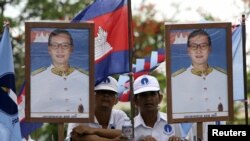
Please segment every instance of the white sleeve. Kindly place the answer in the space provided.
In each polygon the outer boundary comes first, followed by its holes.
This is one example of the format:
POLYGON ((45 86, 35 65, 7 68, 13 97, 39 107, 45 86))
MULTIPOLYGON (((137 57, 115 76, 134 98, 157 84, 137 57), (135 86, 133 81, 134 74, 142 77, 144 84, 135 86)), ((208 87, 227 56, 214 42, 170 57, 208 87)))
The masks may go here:
POLYGON ((127 118, 128 117, 126 113, 124 111, 120 110, 113 110, 115 111, 113 117, 114 115, 115 121, 115 129, 120 129, 121 130, 124 123, 126 117, 127 118))
POLYGON ((70 141, 71 133, 74 127, 78 126, 79 125, 81 124, 79 123, 68 123, 67 131, 67 135, 65 139, 65 141, 70 141))

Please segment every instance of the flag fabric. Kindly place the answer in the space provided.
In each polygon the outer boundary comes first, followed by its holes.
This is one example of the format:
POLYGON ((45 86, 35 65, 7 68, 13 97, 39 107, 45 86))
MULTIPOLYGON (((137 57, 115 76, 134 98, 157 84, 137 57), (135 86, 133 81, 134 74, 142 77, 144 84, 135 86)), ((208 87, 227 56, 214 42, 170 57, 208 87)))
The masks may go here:
POLYGON ((133 73, 136 73, 142 71, 152 71, 159 66, 159 64, 165 61, 165 49, 163 48, 161 48, 156 51, 152 51, 150 55, 151 56, 146 56, 145 58, 141 59, 136 59, 136 64, 134 64, 135 70, 133 70, 133 73))
POLYGON ((138 72, 144 70, 145 59, 136 59, 136 64, 134 65, 135 67, 135 72, 138 72))
POLYGON ((20 123, 21 131, 22 138, 28 138, 30 134, 39 128, 42 127, 43 123, 35 122, 36 123, 30 122, 25 122, 23 121, 20 123))
POLYGON ((16 141, 20 141, 21 139, 20 125, 18 115, 17 98, 15 92, 15 84, 14 67, 13 58, 12 47, 10 39, 9 31, 8 27, 5 27, 4 30, 2 38, 0 44, 0 97, 0 138, 1 140, 16 141))
POLYGON ((39 128, 44 124, 40 122, 26 122, 24 121, 25 117, 25 82, 24 82, 18 95, 17 101, 18 105, 19 119, 20 123, 21 133, 22 138, 28 138, 29 135, 34 131, 39 128))
POLYGON ((157 62, 160 63, 165 61, 165 49, 163 48, 159 48, 158 50, 158 54, 157 58, 158 56, 157 62))
POLYGON ((141 59, 136 59, 136 64, 133 64, 134 69, 133 70, 133 78, 135 79, 140 76, 144 74, 148 74, 150 65, 150 62, 148 56, 147 58, 141 59))
POLYGON ((181 133, 182 138, 186 138, 189 132, 193 125, 193 123, 180 123, 181 133))
MULTIPOLYGON (((136 64, 133 64, 133 75, 134 79, 135 79, 140 76, 145 74, 149 74, 149 73, 157 68, 160 64, 161 63, 165 61, 165 53, 164 48, 161 48, 157 50, 159 51, 153 51, 151 52, 151 56, 148 56, 142 59, 136 59, 136 64)), ((125 87, 128 86, 129 86, 129 76, 125 74, 121 75, 120 75, 118 79, 118 85, 119 101, 124 102, 126 102, 130 100, 130 96, 129 98, 130 92, 130 87, 125 87)))
POLYGON ((94 21, 95 25, 95 80, 97 84, 109 75, 125 73, 129 72, 129 53, 128 18, 128 11, 127 0, 97 0, 89 6, 78 14, 71 22, 75 22, 94 21))
POLYGON ((157 51, 153 51, 151 52, 150 63, 150 69, 152 69, 156 66, 158 65, 158 52, 157 51))
POLYGON ((143 59, 136 59, 136 64, 132 65, 136 68, 134 70, 133 68, 134 78, 135 79, 140 76, 146 74, 147 74, 152 71, 156 69, 161 63, 165 61, 165 52, 164 48, 161 48, 156 51, 152 51, 150 56, 147 56, 143 59))
POLYGON ((118 79, 118 98, 120 102, 125 102, 129 101, 130 97, 130 79, 128 75, 120 75, 118 79))
POLYGON ((21 91, 20 89, 17 100, 18 108, 19 117, 19 121, 22 122, 25 118, 25 82, 24 82, 21 87, 21 91))
POLYGON ((235 26, 235 27, 232 33, 232 45, 233 63, 233 96, 234 100, 244 100, 244 82, 243 59, 243 54, 242 37, 242 26, 235 26))

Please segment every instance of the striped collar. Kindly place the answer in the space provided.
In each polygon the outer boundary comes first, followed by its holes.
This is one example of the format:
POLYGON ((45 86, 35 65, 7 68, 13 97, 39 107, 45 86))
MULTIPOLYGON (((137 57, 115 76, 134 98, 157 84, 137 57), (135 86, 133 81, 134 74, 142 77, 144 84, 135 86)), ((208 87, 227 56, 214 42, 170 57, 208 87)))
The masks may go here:
POLYGON ((52 67, 51 70, 52 73, 57 75, 60 76, 67 76, 73 72, 74 70, 74 68, 70 67, 65 71, 63 71, 55 67, 52 67))
POLYGON ((202 71, 198 70, 194 68, 191 69, 192 74, 199 76, 205 75, 206 76, 212 72, 213 70, 213 68, 212 67, 208 67, 206 70, 202 71))

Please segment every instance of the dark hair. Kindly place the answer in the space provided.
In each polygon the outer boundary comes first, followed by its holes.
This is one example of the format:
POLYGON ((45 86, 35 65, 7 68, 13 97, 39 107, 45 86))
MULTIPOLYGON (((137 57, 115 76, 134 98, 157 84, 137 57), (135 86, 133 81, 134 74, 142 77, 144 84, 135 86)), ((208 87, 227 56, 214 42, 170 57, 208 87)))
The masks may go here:
POLYGON ((52 44, 51 43, 51 38, 60 34, 65 34, 69 36, 70 40, 70 43, 73 47, 73 39, 71 35, 67 30, 63 29, 56 29, 50 33, 48 41, 48 45, 52 44))
POLYGON ((193 31, 189 34, 187 42, 188 47, 190 43, 190 38, 192 38, 198 35, 202 35, 207 36, 208 40, 209 46, 211 46, 211 39, 209 35, 205 30, 201 29, 198 29, 193 31))

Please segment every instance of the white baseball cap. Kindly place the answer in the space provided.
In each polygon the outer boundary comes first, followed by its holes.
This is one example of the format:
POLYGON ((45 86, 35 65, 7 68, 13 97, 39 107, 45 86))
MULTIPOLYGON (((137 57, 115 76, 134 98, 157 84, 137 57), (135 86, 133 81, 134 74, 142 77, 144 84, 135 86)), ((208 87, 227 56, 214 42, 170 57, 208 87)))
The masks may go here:
POLYGON ((117 80, 110 76, 109 76, 100 83, 96 86, 95 86, 94 90, 108 90, 113 91, 117 93, 118 93, 118 84, 117 80))
POLYGON ((148 75, 143 75, 139 77, 134 81, 134 93, 135 95, 143 92, 152 91, 159 91, 160 89, 159 83, 157 79, 155 77, 148 75))

